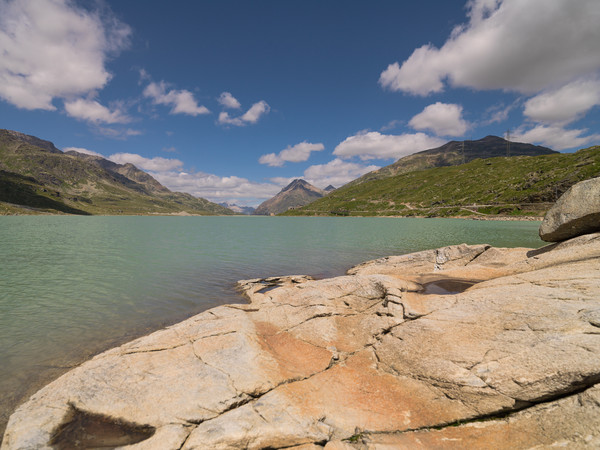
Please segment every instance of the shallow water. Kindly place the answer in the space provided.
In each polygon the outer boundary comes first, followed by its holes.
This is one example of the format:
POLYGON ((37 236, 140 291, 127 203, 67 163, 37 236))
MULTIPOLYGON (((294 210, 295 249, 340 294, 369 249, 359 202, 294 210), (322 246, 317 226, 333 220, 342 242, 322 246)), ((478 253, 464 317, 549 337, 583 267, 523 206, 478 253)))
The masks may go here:
POLYGON ((220 304, 244 301, 233 288, 236 280, 278 275, 305 274, 321 277, 340 275, 353 265, 370 259, 466 242, 470 244, 484 243, 508 247, 538 247, 542 245, 537 234, 538 222, 477 221, 456 219, 257 217, 111 217, 21 216, 0 218, 0 431, 16 403, 46 382, 98 352, 220 304))

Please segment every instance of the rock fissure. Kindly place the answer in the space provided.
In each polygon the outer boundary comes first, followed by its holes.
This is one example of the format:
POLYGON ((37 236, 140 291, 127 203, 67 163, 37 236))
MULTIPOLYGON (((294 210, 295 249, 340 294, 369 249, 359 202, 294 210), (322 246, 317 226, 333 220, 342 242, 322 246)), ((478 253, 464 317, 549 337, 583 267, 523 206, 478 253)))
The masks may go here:
POLYGON ((186 437, 185 437, 181 443, 181 445, 176 449, 178 450, 182 450, 185 446, 189 439, 192 433, 193 429, 191 430, 189 430, 186 437))
MULTIPOLYGON (((582 393, 595 386, 595 383, 586 387, 581 388, 563 395, 559 395, 542 401, 534 402, 523 402, 519 403, 520 407, 488 414, 483 414, 476 417, 443 423, 437 425, 418 427, 404 430, 400 430, 389 432, 367 431, 363 431, 363 434, 377 435, 384 434, 403 434, 421 431, 436 430, 441 430, 446 428, 497 420, 506 420, 519 413, 535 408, 546 405, 550 405, 556 403, 557 401, 569 398, 575 398, 582 393)), ((581 402, 581 398, 576 401, 581 402)), ((600 406, 600 401, 597 405, 600 406)))
POLYGON ((193 344, 197 342, 201 341, 205 339, 224 336, 234 334, 239 332, 236 330, 232 330, 234 331, 229 331, 225 332, 212 334, 208 335, 204 335, 196 338, 190 339, 190 342, 193 344))
POLYGON ((180 344, 171 346, 170 347, 152 348, 136 350, 126 351, 121 354, 125 355, 130 355, 148 353, 160 352, 172 350, 188 345, 189 343, 185 342, 180 344))
POLYGON ((290 327, 280 331, 280 332, 289 332, 313 320, 321 318, 332 317, 351 317, 359 315, 357 314, 353 314, 331 313, 321 313, 310 317, 290 327))

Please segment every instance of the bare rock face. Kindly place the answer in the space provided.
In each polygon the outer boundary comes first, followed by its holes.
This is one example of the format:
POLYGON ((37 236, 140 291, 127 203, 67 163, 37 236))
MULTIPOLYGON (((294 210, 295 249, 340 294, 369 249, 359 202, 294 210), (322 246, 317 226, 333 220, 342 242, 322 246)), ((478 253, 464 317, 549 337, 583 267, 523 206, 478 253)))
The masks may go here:
POLYGON ((581 235, 600 231, 600 178, 594 178, 575 184, 561 196, 552 208, 548 211, 540 228, 539 233, 542 240, 549 242, 558 242, 581 235))
POLYGON ((63 448, 117 446, 134 449, 184 449, 295 448, 299 449, 434 448, 520 448, 562 446, 597 448, 600 444, 600 232, 535 250, 461 245, 372 261, 353 268, 347 276, 317 281, 300 275, 239 282, 250 299, 250 304, 221 306, 100 355, 68 373, 36 393, 11 415, 1 448, 63 448))

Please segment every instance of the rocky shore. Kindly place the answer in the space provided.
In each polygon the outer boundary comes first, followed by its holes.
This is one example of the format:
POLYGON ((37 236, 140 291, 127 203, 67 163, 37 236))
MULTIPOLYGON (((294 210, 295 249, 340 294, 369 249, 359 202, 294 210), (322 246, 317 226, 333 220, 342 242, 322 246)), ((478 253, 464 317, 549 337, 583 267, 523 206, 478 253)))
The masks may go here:
POLYGON ((242 281, 238 284, 250 300, 248 304, 221 306, 99 355, 46 386, 15 411, 9 421, 1 449, 119 447, 131 449, 192 449, 287 448, 304 449, 465 448, 600 447, 600 229, 598 195, 587 195, 599 186, 597 179, 551 210, 540 230, 541 237, 556 242, 538 250, 493 248, 487 245, 458 245, 366 262, 350 270, 346 276, 322 280, 291 276, 242 281), (591 199, 582 207, 581 196, 591 199))

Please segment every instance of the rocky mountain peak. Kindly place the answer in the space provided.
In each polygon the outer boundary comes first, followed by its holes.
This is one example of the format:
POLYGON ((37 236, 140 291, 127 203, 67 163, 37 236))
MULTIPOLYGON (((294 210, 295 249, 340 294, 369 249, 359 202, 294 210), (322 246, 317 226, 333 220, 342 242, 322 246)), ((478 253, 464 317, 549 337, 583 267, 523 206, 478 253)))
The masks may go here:
POLYGON ((261 215, 279 214, 288 210, 288 209, 301 207, 315 200, 324 196, 327 192, 314 186, 302 179, 296 179, 284 188, 274 197, 264 202, 256 208, 254 214, 261 215))

